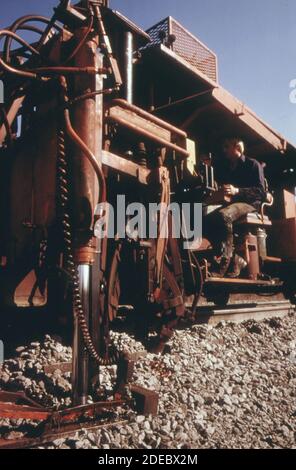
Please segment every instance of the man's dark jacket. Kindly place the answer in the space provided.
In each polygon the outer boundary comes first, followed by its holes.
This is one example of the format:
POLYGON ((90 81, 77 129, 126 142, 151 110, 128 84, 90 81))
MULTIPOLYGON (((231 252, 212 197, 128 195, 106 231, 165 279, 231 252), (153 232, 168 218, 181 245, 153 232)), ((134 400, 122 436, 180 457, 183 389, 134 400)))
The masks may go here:
POLYGON ((225 158, 221 158, 214 164, 217 183, 221 185, 226 184, 230 184, 239 189, 239 193, 233 198, 233 202, 244 202, 250 204, 257 210, 259 210, 261 205, 266 199, 266 193, 264 172, 263 167, 257 160, 249 158, 244 155, 242 155, 239 159, 235 168, 231 168, 229 161, 225 158))

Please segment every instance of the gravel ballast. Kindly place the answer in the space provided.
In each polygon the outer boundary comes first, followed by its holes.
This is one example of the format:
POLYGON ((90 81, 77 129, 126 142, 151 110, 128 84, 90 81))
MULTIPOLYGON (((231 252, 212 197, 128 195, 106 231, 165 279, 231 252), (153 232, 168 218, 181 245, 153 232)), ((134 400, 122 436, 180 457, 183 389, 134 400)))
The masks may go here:
MULTIPOLYGON (((159 414, 155 417, 137 415, 133 410, 118 410, 118 419, 123 422, 93 432, 82 431, 70 437, 56 440, 46 447, 53 448, 151 449, 246 448, 296 448, 296 317, 295 313, 283 319, 273 319, 260 322, 250 321, 240 324, 222 323, 214 327, 207 325, 197 325, 187 329, 176 331, 170 343, 171 352, 161 356, 148 354, 136 364, 133 382, 159 392, 159 414)), ((0 386, 2 390, 16 391, 23 390, 32 398, 44 405, 57 408, 71 405, 71 393, 70 374, 56 370, 51 374, 44 374, 43 365, 71 361, 71 348, 62 346, 47 335, 43 341, 16 348, 16 357, 5 361, 0 372, 0 386)), ((3 419, 0 422, 1 437, 20 437, 37 423, 3 419)), ((111 333, 116 343, 130 352, 144 351, 143 346, 126 333, 111 333)), ((115 367, 101 368, 101 379, 107 391, 112 389, 116 374, 115 367)))

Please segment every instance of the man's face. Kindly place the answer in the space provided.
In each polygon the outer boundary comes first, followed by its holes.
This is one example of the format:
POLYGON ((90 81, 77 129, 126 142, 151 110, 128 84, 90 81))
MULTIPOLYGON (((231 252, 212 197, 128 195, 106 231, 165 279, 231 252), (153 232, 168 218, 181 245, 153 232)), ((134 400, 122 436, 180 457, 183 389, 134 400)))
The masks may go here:
POLYGON ((227 142, 227 140, 224 144, 223 149, 225 155, 227 159, 234 159, 239 157, 240 156, 240 152, 236 144, 231 142, 227 142))

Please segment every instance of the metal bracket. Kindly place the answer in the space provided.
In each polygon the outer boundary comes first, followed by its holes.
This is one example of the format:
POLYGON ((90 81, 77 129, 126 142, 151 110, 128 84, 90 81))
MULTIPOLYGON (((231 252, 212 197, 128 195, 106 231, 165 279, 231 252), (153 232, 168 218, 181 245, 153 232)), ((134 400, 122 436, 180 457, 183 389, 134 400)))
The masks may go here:
POLYGON ((145 389, 145 388, 138 385, 131 385, 130 389, 135 402, 136 407, 136 411, 144 415, 157 415, 158 411, 158 407, 159 397, 157 392, 145 389))
POLYGON ((64 24, 70 27, 77 27, 81 26, 86 22, 87 18, 77 10, 73 7, 71 5, 71 0, 61 0, 61 2, 59 6, 55 8, 54 7, 55 15, 56 19, 60 21, 64 24))

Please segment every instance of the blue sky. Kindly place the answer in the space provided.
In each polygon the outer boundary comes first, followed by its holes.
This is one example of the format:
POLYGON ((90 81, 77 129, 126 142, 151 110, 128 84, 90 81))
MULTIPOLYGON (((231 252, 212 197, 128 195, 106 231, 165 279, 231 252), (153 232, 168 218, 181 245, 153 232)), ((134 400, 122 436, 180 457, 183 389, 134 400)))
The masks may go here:
MULTIPOLYGON (((205 0, 152 0, 110 0, 111 7, 120 11, 145 29, 168 15, 173 16, 217 53, 219 62, 219 75, 221 85, 252 108, 255 112, 288 138, 292 142, 296 144, 296 104, 292 104, 289 99, 290 89, 290 81, 296 77, 296 0, 205 0)), ((57 5, 58 0, 1 0, 0 26, 4 27, 11 23, 15 18, 28 13, 41 13, 50 16, 53 6, 57 5)))

